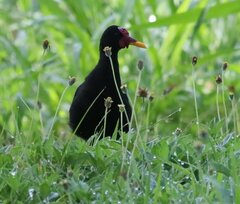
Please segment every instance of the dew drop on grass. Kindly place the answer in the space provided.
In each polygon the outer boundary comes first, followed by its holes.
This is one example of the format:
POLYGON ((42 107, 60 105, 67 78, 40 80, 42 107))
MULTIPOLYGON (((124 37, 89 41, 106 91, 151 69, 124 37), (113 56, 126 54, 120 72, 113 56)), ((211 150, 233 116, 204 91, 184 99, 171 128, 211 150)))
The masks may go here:
POLYGON ((155 22, 156 20, 156 16, 153 14, 152 14, 148 17, 148 21, 151 22, 155 22))
POLYGON ((59 197, 59 193, 55 192, 51 192, 49 196, 45 199, 44 198, 43 203, 48 203, 54 201, 56 201, 59 197))
POLYGON ((158 158, 154 155, 153 158, 154 159, 158 158))
POLYGON ((118 201, 117 204, 121 204, 121 201, 118 201))
POLYGON ((183 162, 181 162, 181 164, 183 167, 185 163, 183 162))
POLYGON ((33 200, 33 198, 36 193, 35 189, 31 188, 29 190, 28 188, 28 193, 30 200, 33 200))
POLYGON ((14 169, 9 173, 13 176, 15 176, 17 174, 17 170, 15 169, 14 169))
POLYGON ((114 180, 113 178, 112 183, 115 184, 116 182, 115 178, 114 180))
POLYGON ((107 195, 108 195, 108 190, 106 190, 104 194, 107 195))

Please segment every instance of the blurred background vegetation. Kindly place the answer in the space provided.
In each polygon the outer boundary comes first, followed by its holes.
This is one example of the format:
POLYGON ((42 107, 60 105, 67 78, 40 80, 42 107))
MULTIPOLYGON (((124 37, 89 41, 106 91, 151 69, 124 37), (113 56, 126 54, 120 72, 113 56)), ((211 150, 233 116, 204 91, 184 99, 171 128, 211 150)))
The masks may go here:
MULTIPOLYGON (((203 124, 208 123, 216 117, 215 97, 216 93, 215 77, 220 74, 224 60, 230 64, 225 76, 226 92, 228 86, 234 86, 235 90, 239 90, 239 57, 240 51, 239 36, 240 6, 239 1, 211 0, 196 1, 198 0, 138 1, 131 0, 127 1, 93 1, 57 0, 53 1, 41 0, 0 0, 0 61, 0 93, 0 122, 2 131, 13 136, 16 132, 32 133, 33 130, 40 131, 46 134, 54 114, 61 95, 66 86, 69 75, 77 77, 77 83, 68 90, 62 102, 54 131, 63 134, 68 134, 68 109, 76 88, 80 84, 95 65, 98 59, 98 46, 101 35, 105 28, 113 23, 127 28, 132 36, 148 45, 148 49, 144 50, 133 47, 120 52, 119 59, 123 83, 127 83, 131 97, 134 95, 138 73, 136 66, 138 60, 142 59, 145 65, 140 86, 148 89, 154 96, 154 100, 151 106, 150 123, 154 124, 180 108, 182 111, 174 115, 168 120, 164 120, 159 124, 161 131, 168 133, 177 126, 183 128, 190 124, 195 118, 194 105, 192 96, 191 75, 192 70, 191 61, 193 56, 198 56, 198 61, 195 71, 196 79, 197 99, 199 104, 200 120, 203 124), (43 54, 42 42, 47 39, 50 43, 50 49, 43 54), (39 112, 42 118, 42 126, 38 125, 40 121, 39 112), (41 111, 37 106, 41 104, 41 111)), ((231 103, 227 99, 227 107, 231 109, 231 103)))
POLYGON ((157 202, 168 203, 199 203, 204 199, 205 203, 219 202, 230 203, 235 195, 240 201, 239 158, 239 144, 230 138, 239 134, 240 121, 237 117, 240 85, 239 77, 240 51, 239 35, 240 31, 240 0, 168 0, 164 1, 152 0, 111 0, 85 0, 0 0, 0 145, 0 173, 0 201, 5 200, 14 204, 21 200, 29 203, 34 199, 39 202, 44 200, 49 201, 51 196, 64 201, 77 199, 86 201, 100 199, 108 201, 112 195, 117 200, 147 202, 151 198, 157 202), (144 65, 140 86, 147 89, 154 98, 152 102, 138 98, 136 110, 139 123, 150 142, 136 148, 135 152, 130 147, 132 167, 130 172, 131 178, 126 180, 124 172, 120 171, 122 148, 118 143, 104 140, 95 147, 88 146, 75 136, 72 143, 62 142, 72 134, 68 124, 68 112, 75 90, 97 63, 99 40, 103 31, 113 23, 127 28, 132 36, 148 46, 146 50, 130 46, 119 53, 122 81, 128 85, 129 94, 133 100, 136 89, 139 72, 137 65, 138 60, 144 60, 144 65), (202 140, 209 136, 210 140, 196 141, 196 118, 192 82, 194 78, 196 83, 196 94, 202 140), (222 73, 224 61, 229 65, 223 75, 225 85, 216 85, 216 77, 222 73), (183 187, 181 179, 187 174, 192 182, 183 187), (68 76, 74 76, 77 80, 73 86, 68 86, 68 76), (43 41, 48 39, 50 47, 43 52, 43 41), (221 118, 226 120, 218 120, 216 101, 217 97, 221 118), (185 170, 185 163, 180 160, 184 157, 192 168, 185 170), (200 182, 194 177, 196 165, 199 171, 200 182), (175 156, 180 166, 169 160, 171 155, 175 156), (173 166, 171 170, 164 171, 165 162, 173 166), (197 56, 198 60, 196 65, 192 66, 192 56, 197 56), (42 142, 42 138, 49 133, 54 136, 42 142), (224 121, 228 123, 229 130, 225 130, 224 121), (234 100, 229 100, 230 91, 234 96, 234 100), (233 144, 224 149, 229 140, 233 144), (224 109, 225 102, 227 113, 227 119, 224 109), (55 125, 50 133, 51 124, 55 125), (34 198, 34 191, 38 197, 34 198))

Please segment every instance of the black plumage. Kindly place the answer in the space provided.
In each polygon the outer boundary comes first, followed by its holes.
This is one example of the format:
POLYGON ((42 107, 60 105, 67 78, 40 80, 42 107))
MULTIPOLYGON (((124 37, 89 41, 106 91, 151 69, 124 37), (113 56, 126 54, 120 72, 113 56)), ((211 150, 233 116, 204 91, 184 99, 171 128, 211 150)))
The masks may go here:
POLYGON ((86 140, 90 138, 95 132, 103 133, 103 129, 105 109, 104 102, 107 97, 111 97, 113 101, 107 115, 105 136, 112 136, 120 117, 120 114, 118 105, 124 103, 126 112, 123 113, 123 131, 128 133, 129 127, 128 123, 131 117, 132 111, 127 96, 120 90, 121 80, 119 71, 118 54, 119 50, 126 47, 131 44, 140 47, 145 47, 144 44, 130 37, 126 29, 116 26, 109 26, 104 32, 101 38, 99 49, 100 57, 98 63, 85 80, 77 89, 74 96, 70 109, 70 126, 76 134, 86 140), (117 89, 115 83, 109 57, 105 55, 104 48, 109 46, 111 49, 111 57, 113 64, 117 87, 117 89), (122 100, 122 103, 117 91, 118 87, 122 100))

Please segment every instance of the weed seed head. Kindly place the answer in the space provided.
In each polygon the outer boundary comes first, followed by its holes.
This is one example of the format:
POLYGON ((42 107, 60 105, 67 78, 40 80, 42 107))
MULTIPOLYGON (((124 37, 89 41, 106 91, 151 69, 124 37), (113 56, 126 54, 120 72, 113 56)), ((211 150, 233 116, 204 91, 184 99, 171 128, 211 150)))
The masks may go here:
POLYGON ((208 139, 208 132, 204 130, 200 131, 200 135, 199 133, 201 139, 204 140, 208 139))
POLYGON ((113 101, 111 97, 106 97, 108 98, 104 99, 104 101, 105 99, 104 104, 107 109, 111 108, 111 103, 112 105, 113 101))
POLYGON ((234 98, 234 92, 229 92, 229 98, 231 102, 234 98))
POLYGON ((194 146, 195 150, 199 153, 203 153, 202 152, 204 148, 204 144, 200 141, 196 141, 194 142, 194 146))
POLYGON ((121 113, 125 111, 125 105, 123 104, 118 104, 119 109, 119 113, 120 111, 121 113))
POLYGON ((178 136, 182 133, 182 129, 181 129, 177 127, 176 129, 172 134, 176 136, 178 136))
POLYGON ((62 185, 63 186, 65 190, 67 190, 70 184, 68 180, 66 179, 62 179, 64 180, 60 181, 60 185, 62 185))
POLYGON ((137 96, 143 98, 143 99, 147 97, 148 97, 148 90, 145 88, 139 88, 138 91, 137 96))
POLYGON ((149 101, 152 102, 154 98, 154 94, 152 93, 150 93, 148 97, 149 101))
POLYGON ((70 77, 69 75, 69 81, 68 82, 69 86, 72 86, 76 81, 76 77, 70 77))
POLYGON ((229 99, 232 101, 234 99, 235 91, 235 87, 232 85, 228 87, 229 93, 229 99))
POLYGON ((232 85, 228 87, 229 92, 235 93, 235 87, 232 85))
POLYGON ((42 45, 44 50, 45 50, 49 48, 50 48, 50 44, 48 40, 44 40, 42 45))
POLYGON ((143 60, 139 60, 137 66, 140 71, 143 70, 144 66, 144 64, 143 60))
POLYGON ((221 84, 222 83, 222 79, 220 75, 219 74, 216 78, 216 82, 217 84, 221 84))
POLYGON ((126 94, 127 94, 127 85, 125 84, 123 84, 120 88, 123 93, 126 94))
POLYGON ((196 65, 197 63, 198 58, 195 56, 193 56, 192 59, 192 65, 196 65))
POLYGON ((106 56, 109 57, 112 55, 111 47, 107 46, 102 50, 104 51, 106 56))
POLYGON ((228 64, 229 63, 225 62, 223 64, 223 71, 226 71, 227 67, 228 69, 228 64))

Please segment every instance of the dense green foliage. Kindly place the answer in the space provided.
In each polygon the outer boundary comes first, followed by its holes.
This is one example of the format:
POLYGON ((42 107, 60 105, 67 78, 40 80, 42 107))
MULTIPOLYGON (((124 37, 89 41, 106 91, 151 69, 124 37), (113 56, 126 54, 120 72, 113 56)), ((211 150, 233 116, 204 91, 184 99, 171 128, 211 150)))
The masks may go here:
POLYGON ((116 0, 111 1, 81 0, 0 0, 0 148, 0 203, 141 203, 240 203, 240 141, 239 96, 240 84, 239 80, 240 48, 239 36, 240 30, 240 2, 220 0, 196 0, 138 1, 130 0, 126 1, 116 0), (134 38, 144 42, 148 46, 147 50, 132 47, 122 50, 118 56, 121 69, 122 82, 127 84, 130 97, 133 102, 139 87, 148 92, 153 99, 138 97, 135 105, 136 119, 133 133, 123 135, 123 141, 105 138, 92 146, 74 136, 68 126, 68 111, 72 98, 77 87, 96 64, 98 59, 98 45, 101 34, 108 25, 115 24, 126 27, 134 38), (138 71, 137 64, 140 59, 144 61, 144 70, 138 71), (74 85, 68 86, 69 75, 77 79, 74 85), (49 44, 43 49, 43 40, 48 40, 49 44), (192 62, 192 56, 197 56, 197 64, 192 62))

